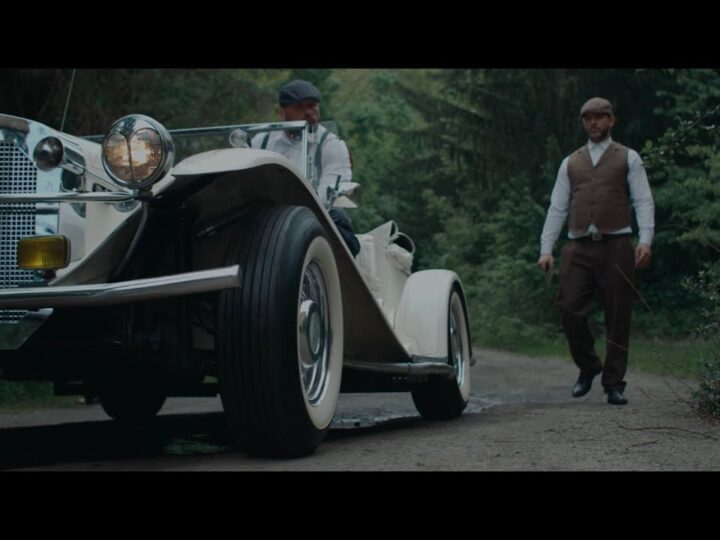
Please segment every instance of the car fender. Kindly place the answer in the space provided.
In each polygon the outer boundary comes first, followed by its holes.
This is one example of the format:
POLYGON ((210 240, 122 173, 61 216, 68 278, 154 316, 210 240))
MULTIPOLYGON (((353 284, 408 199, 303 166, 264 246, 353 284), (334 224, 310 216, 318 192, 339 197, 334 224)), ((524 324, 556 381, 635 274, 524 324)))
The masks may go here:
POLYGON ((187 158, 176 165, 171 171, 174 181, 163 190, 161 196, 172 197, 174 193, 181 193, 191 185, 197 186, 191 189, 187 203, 196 209, 201 220, 208 223, 254 201, 264 201, 271 204, 296 204, 310 207, 314 210, 323 210, 321 202, 309 184, 303 180, 301 172, 287 159, 279 154, 265 150, 231 148, 203 152, 187 158))
POLYGON ((231 226, 223 228, 223 224, 232 223, 233 216, 241 215, 243 208, 258 203, 273 205, 295 205, 310 208, 326 231, 337 263, 342 289, 345 353, 346 358, 383 363, 391 363, 410 359, 363 279, 353 257, 328 213, 315 192, 286 158, 273 152, 249 149, 226 149, 199 154, 180 163, 172 172, 176 180, 164 193, 170 195, 191 181, 198 185, 183 203, 196 214, 195 228, 198 239, 196 265, 193 270, 222 266, 222 258, 233 231, 231 226))
POLYGON ((266 150, 243 148, 226 148, 202 152, 191 156, 181 161, 172 169, 171 173, 175 178, 221 173, 253 168, 269 164, 277 164, 291 169, 300 177, 300 171, 285 157, 277 153, 266 150))
POLYGON ((425 360, 447 361, 448 351, 448 323, 450 294, 454 287, 458 286, 464 306, 465 300, 461 282, 456 273, 448 270, 436 269, 420 271, 411 274, 405 286, 396 311, 394 327, 400 341, 410 353, 425 360))
MULTIPOLYGON (((276 203, 299 204, 316 208, 316 215, 322 212, 321 204, 308 185, 298 177, 299 173, 287 159, 280 155, 269 151, 246 149, 226 149, 205 152, 194 155, 180 162, 162 179, 152 187, 152 198, 158 201, 176 198, 168 204, 179 206, 188 203, 196 207, 200 229, 241 207, 253 199, 264 200, 272 199, 276 203), (266 193, 269 186, 275 195, 266 193)), ((99 283, 107 279, 107 275, 119 264, 141 221, 139 203, 127 211, 118 210, 114 205, 103 203, 87 204, 86 226, 82 235, 76 234, 75 251, 83 254, 68 267, 58 272, 58 278, 52 285, 70 285, 84 283, 99 283)), ((108 190, 114 186, 103 170, 98 169, 100 161, 100 146, 96 143, 79 140, 84 146, 91 175, 88 187, 99 182, 108 190)), ((210 257, 207 265, 196 265, 192 270, 216 267, 221 263, 214 257, 210 257)), ((65 233, 68 226, 65 218, 60 229, 65 233)), ((71 212, 63 211, 63 217, 71 216, 71 212)))

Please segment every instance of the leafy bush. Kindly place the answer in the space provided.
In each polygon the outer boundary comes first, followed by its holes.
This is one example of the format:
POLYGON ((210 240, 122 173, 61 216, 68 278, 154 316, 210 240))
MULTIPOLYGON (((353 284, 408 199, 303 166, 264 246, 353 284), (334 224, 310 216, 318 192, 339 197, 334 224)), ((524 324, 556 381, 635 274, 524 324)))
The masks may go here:
POLYGON ((699 411, 720 419, 720 355, 716 350, 712 357, 703 361, 702 367, 703 369, 701 383, 699 388, 694 394, 695 403, 699 411))
POLYGON ((696 407, 700 412, 720 418, 720 263, 716 263, 703 269, 695 279, 686 281, 684 285, 687 289, 697 293, 706 302, 706 306, 701 310, 702 322, 698 328, 698 334, 710 342, 709 352, 702 358, 699 388, 695 391, 693 396, 696 407))

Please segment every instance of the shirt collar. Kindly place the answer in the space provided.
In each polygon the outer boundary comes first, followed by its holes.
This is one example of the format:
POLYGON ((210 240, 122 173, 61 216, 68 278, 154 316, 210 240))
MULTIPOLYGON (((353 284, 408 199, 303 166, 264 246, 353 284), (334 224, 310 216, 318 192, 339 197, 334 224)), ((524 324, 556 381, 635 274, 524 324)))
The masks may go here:
POLYGON ((599 143, 595 143, 589 139, 587 145, 589 150, 591 151, 596 149, 600 149, 604 151, 608 148, 613 141, 610 136, 604 140, 599 143))

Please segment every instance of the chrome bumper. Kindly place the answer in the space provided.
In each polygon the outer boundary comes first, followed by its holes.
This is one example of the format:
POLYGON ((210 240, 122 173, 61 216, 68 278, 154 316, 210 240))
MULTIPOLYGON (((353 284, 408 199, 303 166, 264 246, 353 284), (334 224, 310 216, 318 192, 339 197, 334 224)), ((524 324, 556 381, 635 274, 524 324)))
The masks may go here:
POLYGON ((66 192, 64 193, 30 193, 0 194, 0 203, 3 204, 15 203, 13 204, 26 203, 48 203, 71 202, 79 203, 84 202, 104 202, 113 203, 126 202, 138 198, 132 194, 121 192, 98 192, 86 193, 66 192))
POLYGON ((222 290, 240 286, 241 271, 239 265, 233 266, 158 277, 103 284, 30 288, 22 288, 8 289, 0 291, 0 309, 17 308, 29 309, 86 306, 105 306, 222 290))

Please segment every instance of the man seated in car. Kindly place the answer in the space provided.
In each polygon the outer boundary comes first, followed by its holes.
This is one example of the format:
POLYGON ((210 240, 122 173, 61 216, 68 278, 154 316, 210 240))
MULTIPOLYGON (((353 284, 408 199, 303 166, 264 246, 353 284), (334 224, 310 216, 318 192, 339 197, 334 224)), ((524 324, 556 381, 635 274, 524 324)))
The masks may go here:
MULTIPOLYGON (((352 165, 349 151, 345 142, 336 135, 320 124, 320 107, 321 93, 312 83, 301 80, 294 80, 280 87, 278 96, 279 114, 282 121, 307 121, 314 135, 313 140, 308 145, 308 152, 311 157, 316 176, 319 180, 317 184, 318 196, 324 204, 327 200, 327 188, 336 186, 338 182, 346 182, 352 180, 352 165)), ((250 147, 269 150, 281 154, 295 163, 299 162, 301 149, 300 132, 276 131, 258 135, 252 139, 250 147)), ((351 221, 346 212, 338 208, 331 208, 328 212, 354 257, 360 250, 360 244, 353 232, 351 221)))

